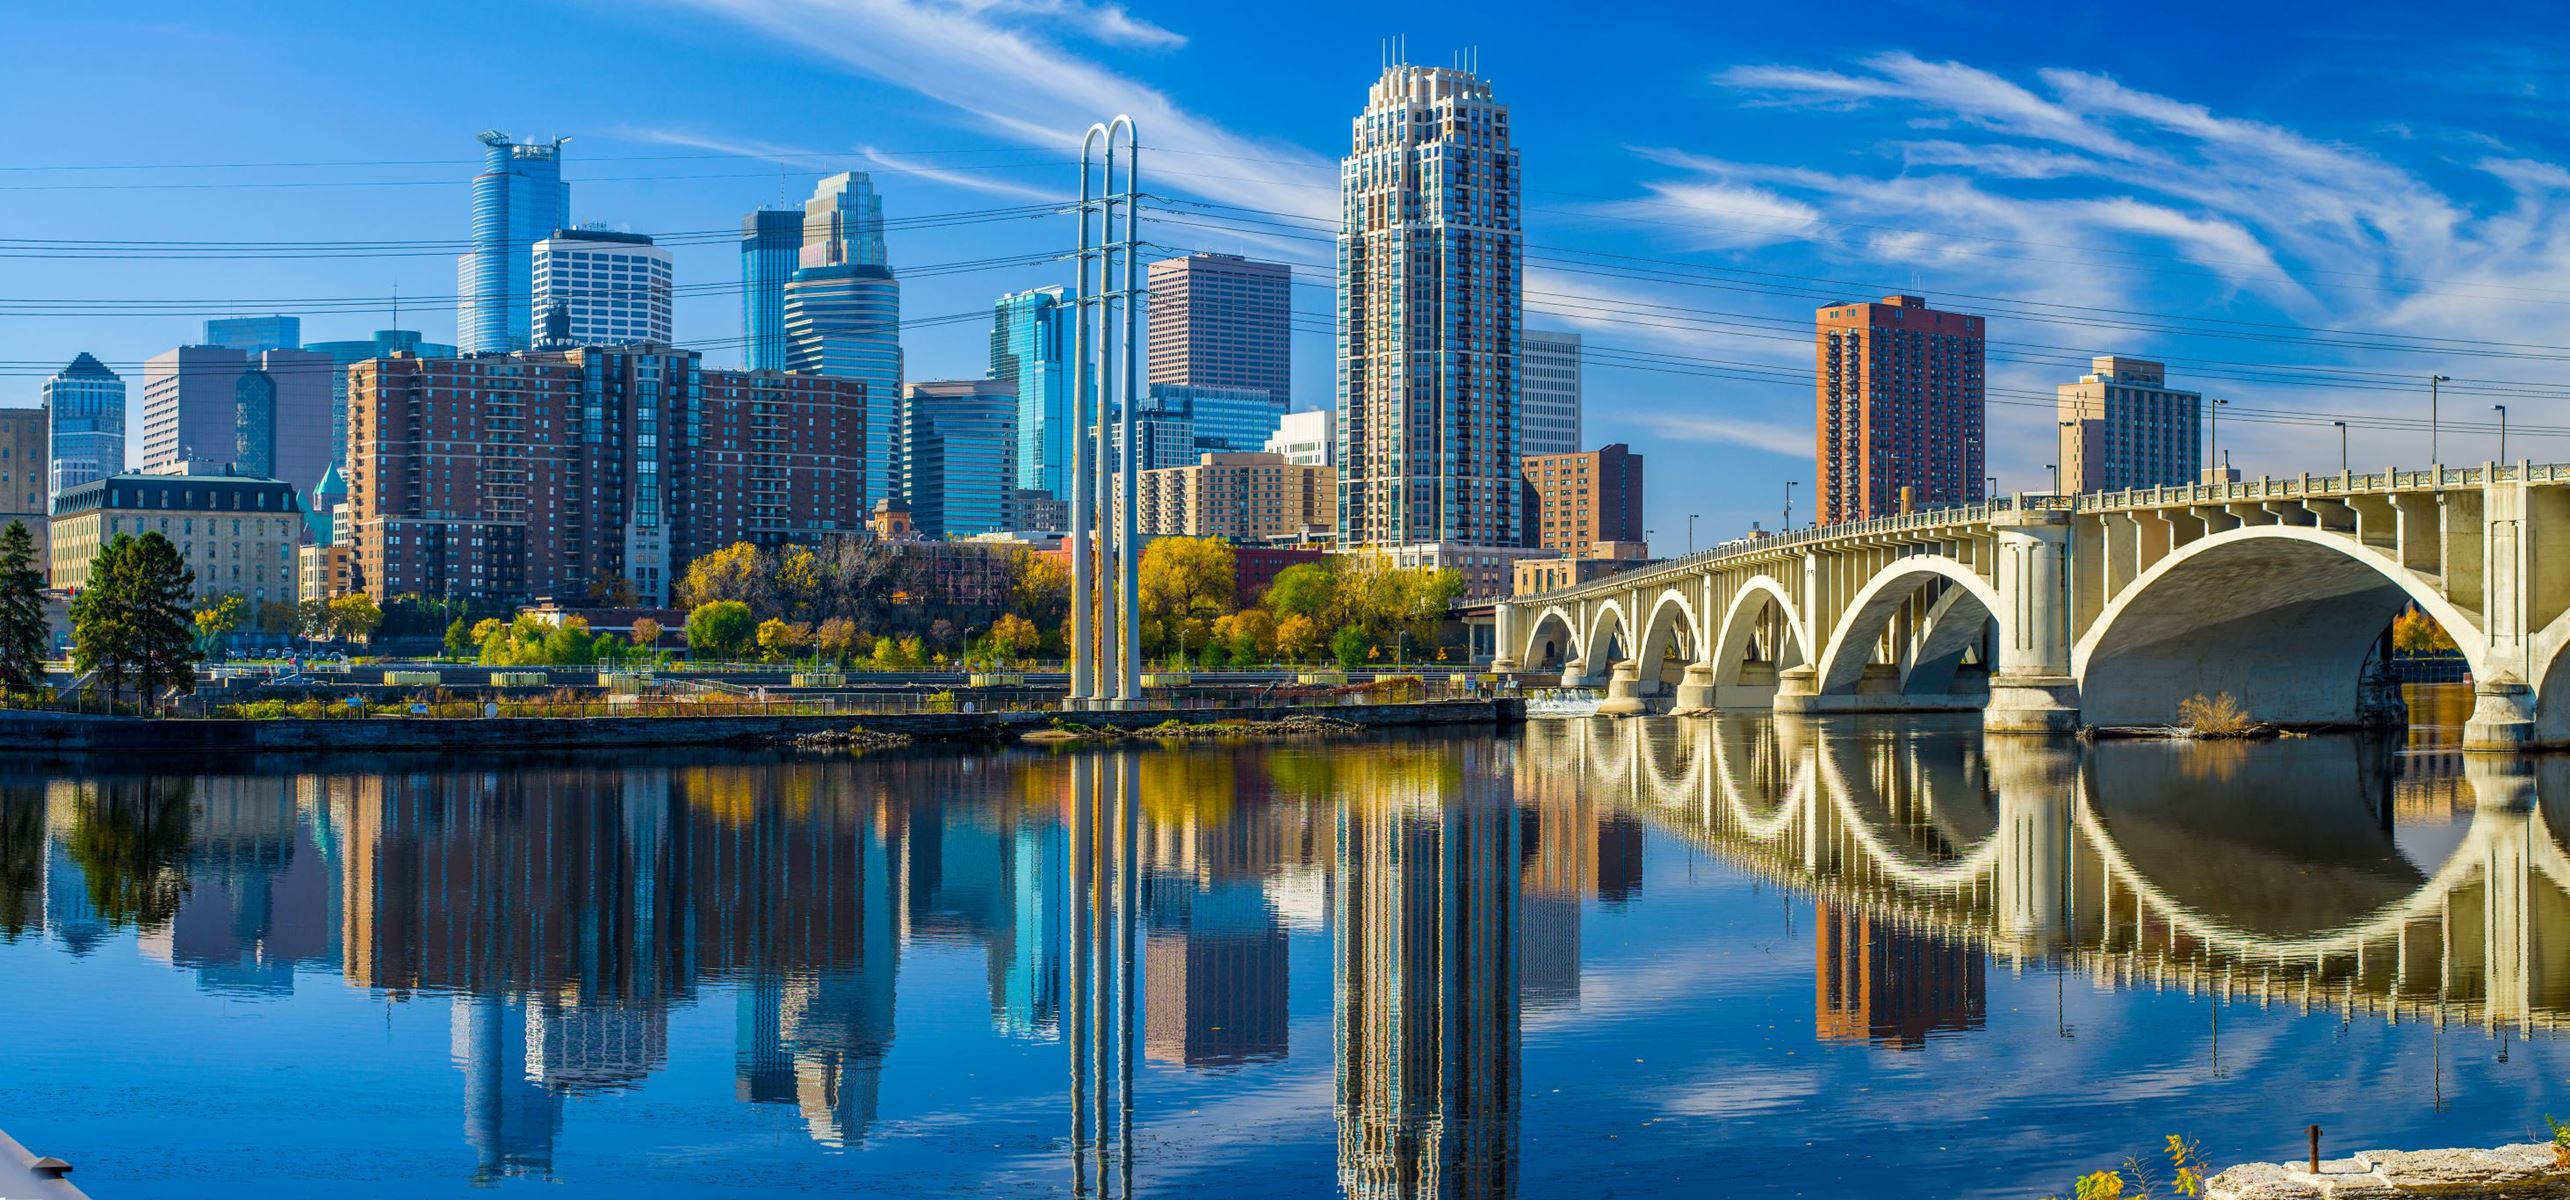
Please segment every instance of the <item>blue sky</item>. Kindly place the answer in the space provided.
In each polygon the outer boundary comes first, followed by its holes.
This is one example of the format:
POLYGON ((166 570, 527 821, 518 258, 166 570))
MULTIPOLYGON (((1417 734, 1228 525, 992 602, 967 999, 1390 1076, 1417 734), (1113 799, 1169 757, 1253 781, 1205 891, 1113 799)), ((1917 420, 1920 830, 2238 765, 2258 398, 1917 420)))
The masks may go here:
MULTIPOLYGON (((2496 454, 2491 404, 2509 405, 2511 457, 2570 458, 2561 364, 2570 354, 2570 138, 2570 16, 2533 3, 2424 13, 2413 6, 2342 4, 2321 21, 2281 8, 2180 3, 2079 12, 2052 5, 1596 6, 1472 5, 1393 18, 1376 5, 1207 6, 1041 0, 524 0, 520 3, 14 6, 0 106, 0 238, 119 242, 443 242, 462 238, 477 130, 568 136, 574 215, 647 233, 707 235, 679 248, 680 328, 716 364, 738 361, 737 254, 714 232, 840 168, 877 173, 909 318, 953 317, 906 335, 913 378, 979 375, 987 353, 981 312, 998 292, 1065 280, 1061 266, 958 267, 1067 242, 1066 218, 927 222, 1067 193, 1078 130, 1121 109, 1141 118, 1147 187, 1186 202, 1148 233, 1158 242, 1327 264, 1337 156, 1389 35, 1431 65, 1469 47, 1513 111, 1527 189, 1528 325, 1577 329, 1589 338, 1589 441, 1628 441, 1649 456, 1649 520, 1660 550, 1684 551, 1690 512, 1701 543, 1779 518, 1786 482, 1811 477, 1810 311, 1823 303, 1905 289, 1990 318, 1992 467, 2005 489, 2046 487, 2053 450, 2048 396, 2095 352, 2166 358, 2173 382, 2232 400, 2220 439, 2248 474, 2335 470, 2342 417, 2356 467, 2425 462, 2425 375, 2448 373, 2442 458, 2475 462, 2496 454)), ((115 257, 0 257, 0 404, 34 404, 40 376, 84 349, 120 366, 189 339, 209 312, 302 312, 309 339, 362 336, 401 292, 404 326, 451 334, 452 247, 174 260, 118 246, 115 257)), ((1297 407, 1326 406, 1331 382, 1326 270, 1297 290, 1297 407)))

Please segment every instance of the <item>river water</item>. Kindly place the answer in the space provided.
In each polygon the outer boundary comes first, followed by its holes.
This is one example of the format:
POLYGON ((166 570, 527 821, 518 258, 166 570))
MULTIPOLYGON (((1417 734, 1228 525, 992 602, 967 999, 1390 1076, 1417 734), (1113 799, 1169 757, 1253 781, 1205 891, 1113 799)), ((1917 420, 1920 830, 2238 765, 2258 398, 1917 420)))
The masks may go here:
POLYGON ((453 1196, 475 1184, 554 1197, 772 1195, 788 1189, 874 1195, 2035 1196, 2181 1132, 2219 1161, 2296 1156, 2315 1121, 2331 1149, 2490 1143, 2534 1137, 2546 1107, 2569 1113, 2570 930, 2570 759, 2468 761, 2450 749, 2468 694, 2422 688, 2409 736, 2195 746, 1984 740, 1971 720, 1540 721, 1521 731, 1137 751, 797 753, 19 764, 0 781, 0 1130, 67 1160, 93 1196, 453 1196))

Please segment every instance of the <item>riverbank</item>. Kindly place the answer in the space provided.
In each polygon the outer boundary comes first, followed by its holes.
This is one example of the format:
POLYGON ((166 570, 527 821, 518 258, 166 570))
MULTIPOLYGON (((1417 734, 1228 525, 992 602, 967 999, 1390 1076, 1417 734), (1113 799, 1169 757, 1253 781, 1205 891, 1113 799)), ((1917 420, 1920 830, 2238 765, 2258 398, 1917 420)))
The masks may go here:
MULTIPOLYGON (((857 727, 918 740, 1007 740, 1034 730, 1071 726, 1136 731, 1169 722, 1239 721, 1280 723, 1318 710, 1276 704, 1215 710, 1159 708, 1106 712, 913 713, 872 715, 767 715, 603 717, 166 719, 18 711, 0 713, 0 750, 64 752, 425 751, 515 749, 659 748, 775 743, 857 727)), ((1511 698, 1331 706, 1320 715, 1361 727, 1500 726, 1524 719, 1521 705, 1511 698)))
POLYGON ((2206 1200, 2394 1200, 2399 1197, 2430 1196, 2460 1200, 2570 1197, 2570 1169, 2561 1165, 2551 1144, 2529 1143, 2486 1149, 2443 1149, 2416 1151, 2363 1150, 2347 1158, 2321 1161, 2316 1175, 2307 1163, 2257 1163, 2231 1167, 2206 1181, 2206 1200))

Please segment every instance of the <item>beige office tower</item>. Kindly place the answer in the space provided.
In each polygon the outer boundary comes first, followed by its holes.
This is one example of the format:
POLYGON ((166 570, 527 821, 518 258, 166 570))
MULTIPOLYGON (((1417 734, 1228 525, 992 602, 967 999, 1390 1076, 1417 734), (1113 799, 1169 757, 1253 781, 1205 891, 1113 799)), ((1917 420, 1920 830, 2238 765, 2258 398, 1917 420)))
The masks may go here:
POLYGON ((2202 455, 2199 428, 2201 395, 2167 387, 2163 363, 2109 354, 2092 358, 2092 373, 2057 388, 2057 413, 2062 489, 2084 493, 2192 483, 2202 455))

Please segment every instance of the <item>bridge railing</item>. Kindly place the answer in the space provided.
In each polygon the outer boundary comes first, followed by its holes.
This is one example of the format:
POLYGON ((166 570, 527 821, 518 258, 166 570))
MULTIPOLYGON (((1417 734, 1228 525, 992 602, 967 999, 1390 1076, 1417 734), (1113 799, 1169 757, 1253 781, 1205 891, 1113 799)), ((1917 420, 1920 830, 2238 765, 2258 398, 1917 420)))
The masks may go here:
POLYGON ((1470 597, 1455 602, 1460 609, 1511 601, 1532 601, 1598 589, 1643 585, 1712 562, 1754 557, 1815 543, 1981 522, 2006 512, 2070 512, 2115 511, 2176 505, 2330 497, 2420 489, 2481 486, 2488 482, 2570 483, 2570 463, 2539 464, 2520 459, 2517 463, 2374 472, 2357 472, 2139 488, 2087 494, 2021 493, 1980 503, 1726 540, 1707 549, 1613 576, 1537 594, 1470 597))

